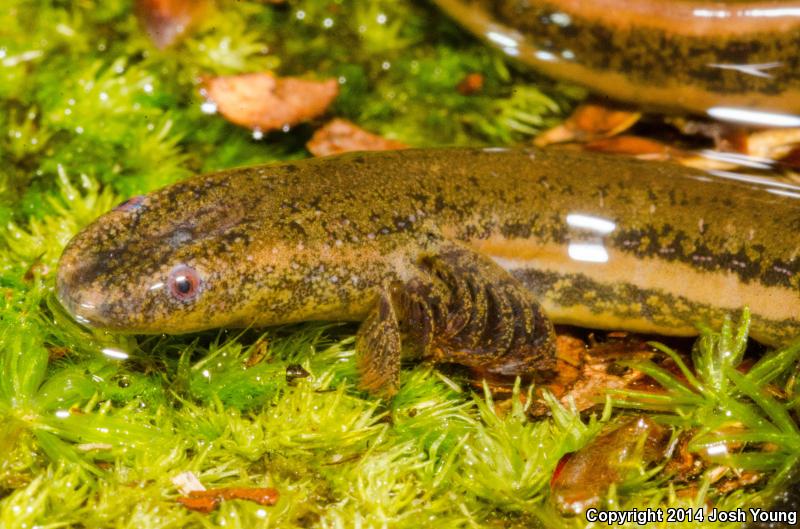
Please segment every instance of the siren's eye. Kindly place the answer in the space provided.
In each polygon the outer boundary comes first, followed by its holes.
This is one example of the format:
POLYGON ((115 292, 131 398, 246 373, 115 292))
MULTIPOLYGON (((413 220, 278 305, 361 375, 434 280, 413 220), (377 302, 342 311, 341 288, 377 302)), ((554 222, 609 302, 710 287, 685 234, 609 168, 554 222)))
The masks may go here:
POLYGON ((181 301, 189 301, 193 299, 198 295, 201 285, 201 280, 196 270, 190 266, 184 265, 177 265, 170 273, 168 280, 168 288, 171 295, 175 298, 181 301))
POLYGON ((120 204, 114 208, 114 211, 129 212, 138 210, 142 206, 144 202, 145 197, 142 195, 131 197, 131 198, 120 204))

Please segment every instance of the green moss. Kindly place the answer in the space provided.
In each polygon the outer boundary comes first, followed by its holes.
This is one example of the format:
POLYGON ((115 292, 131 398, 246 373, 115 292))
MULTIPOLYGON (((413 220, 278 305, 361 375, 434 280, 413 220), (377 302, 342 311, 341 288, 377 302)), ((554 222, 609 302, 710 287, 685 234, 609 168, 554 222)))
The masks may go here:
POLYGON ((271 69, 283 74, 338 78, 342 92, 330 114, 350 118, 368 129, 416 145, 515 143, 558 121, 584 93, 519 71, 422 2, 313 0, 273 6, 258 2, 223 1, 181 44, 161 52, 151 45, 124 0, 70 2, 9 0, 0 13, 0 401, 0 527, 353 527, 583 526, 582 519, 561 517, 549 503, 548 480, 561 456, 586 444, 625 408, 646 409, 678 431, 696 430, 691 449, 700 450, 709 442, 744 441, 745 449, 718 463, 765 467, 774 477, 767 488, 720 494, 706 476, 696 494, 687 498, 649 469, 611 494, 609 506, 702 505, 706 500, 732 507, 752 504, 780 481, 797 456, 800 436, 789 414, 799 405, 792 373, 800 348, 767 354, 746 376, 738 373, 744 335, 734 337, 730 326, 701 340, 696 351, 697 379, 687 388, 653 364, 642 365, 670 391, 662 400, 628 392, 615 395, 600 417, 584 417, 550 399, 551 418, 530 422, 516 393, 510 411, 498 414, 489 394, 474 394, 464 380, 419 365, 404 369, 402 391, 390 402, 373 399, 354 389, 353 326, 306 324, 262 331, 214 332, 186 337, 122 337, 90 332, 74 324, 52 297, 54 268, 68 237, 122 199, 202 171, 308 155, 303 146, 314 124, 254 140, 251 133, 200 110, 199 77, 271 69), (282 498, 274 508, 233 500, 208 516, 178 506, 173 476, 192 470, 208 486, 275 486, 282 498), (455 90, 459 81, 473 71, 484 75, 484 90, 468 97, 455 90), (787 388, 788 404, 764 392, 767 382, 787 388), (752 456, 754 448, 766 441, 777 447, 769 458, 752 456), (733 419, 747 426, 743 432, 715 433, 733 419))

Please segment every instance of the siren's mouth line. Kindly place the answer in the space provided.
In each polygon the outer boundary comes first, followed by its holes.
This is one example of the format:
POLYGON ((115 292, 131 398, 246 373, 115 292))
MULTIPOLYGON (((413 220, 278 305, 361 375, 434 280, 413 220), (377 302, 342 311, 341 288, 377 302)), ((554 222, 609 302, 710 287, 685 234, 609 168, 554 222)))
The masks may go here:
POLYGON ((86 303, 80 303, 69 291, 66 287, 60 286, 58 289, 57 298, 61 305, 65 308, 67 312, 74 320, 83 325, 94 327, 96 322, 86 316, 87 309, 91 310, 95 308, 94 306, 86 303))

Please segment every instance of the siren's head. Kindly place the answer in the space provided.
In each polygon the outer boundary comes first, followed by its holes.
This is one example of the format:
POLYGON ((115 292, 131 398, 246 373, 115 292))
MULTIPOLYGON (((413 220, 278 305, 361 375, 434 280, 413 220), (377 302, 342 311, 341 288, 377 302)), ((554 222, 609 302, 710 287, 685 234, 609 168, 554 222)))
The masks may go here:
POLYGON ((252 312, 253 297, 248 295, 249 289, 262 289, 269 277, 253 266, 253 252, 259 252, 259 262, 266 271, 280 271, 283 252, 265 252, 262 241, 253 242, 251 235, 253 219, 258 211, 244 194, 224 178, 204 177, 183 182, 145 196, 134 197, 102 216, 72 239, 61 257, 57 277, 58 299, 78 321, 93 327, 132 333, 185 333, 214 327, 246 325, 244 315, 252 312))

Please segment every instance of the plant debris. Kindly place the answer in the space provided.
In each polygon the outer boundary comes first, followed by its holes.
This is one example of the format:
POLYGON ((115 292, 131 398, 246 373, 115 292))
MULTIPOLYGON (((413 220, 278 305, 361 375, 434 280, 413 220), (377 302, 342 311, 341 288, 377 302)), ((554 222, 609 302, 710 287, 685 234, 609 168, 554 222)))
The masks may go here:
POLYGON ((204 513, 209 513, 216 509, 223 501, 232 500, 248 500, 262 505, 269 506, 274 505, 279 500, 279 494, 277 490, 273 488, 256 488, 238 487, 236 488, 221 488, 191 491, 188 495, 177 498, 177 501, 189 509, 204 513))
POLYGON ((484 77, 482 74, 475 72, 471 72, 464 77, 458 84, 456 88, 459 93, 466 96, 472 95, 478 93, 483 89, 484 81, 484 77))
MULTIPOLYGON (((637 134, 630 130, 641 120, 641 113, 593 103, 586 103, 577 107, 571 116, 562 123, 538 135, 533 142, 539 146, 563 143, 570 143, 572 147, 612 154, 626 155, 648 160, 672 161, 703 170, 750 170, 757 169, 771 171, 770 176, 774 177, 782 170, 796 171, 799 166, 796 159, 800 148, 800 128, 749 129, 742 126, 714 121, 667 116, 660 118, 661 128, 672 130, 673 134, 660 138, 637 134), (702 148, 691 143, 698 137, 713 142, 713 148, 702 148), (674 136, 675 130, 683 136, 674 136)), ((797 180, 797 176, 790 173, 787 178, 797 180)))
POLYGON ((614 136, 627 130, 637 123, 641 117, 641 112, 627 110, 594 103, 586 103, 577 107, 573 113, 562 123, 544 132, 536 137, 534 144, 538 146, 547 146, 555 143, 576 142, 586 142, 614 136))
POLYGON ((317 130, 306 145, 309 151, 315 156, 325 156, 356 151, 378 151, 404 149, 409 146, 399 141, 385 138, 366 131, 349 121, 338 118, 331 121, 321 128, 317 130))
POLYGON ((174 476, 171 480, 172 482, 179 491, 184 496, 196 491, 204 491, 207 489, 192 471, 186 471, 174 476))
POLYGON ((643 159, 665 161, 680 156, 684 156, 683 152, 654 139, 631 135, 622 135, 605 138, 595 139, 585 144, 585 150, 633 156, 643 159))
POLYGON ((261 132, 277 130, 285 130, 299 123, 313 119, 324 114, 339 92, 338 82, 333 79, 317 81, 288 77, 280 78, 269 72, 262 72, 232 76, 212 77, 204 80, 202 93, 226 119, 233 123, 261 132))
POLYGON ((190 471, 186 471, 174 476, 171 481, 178 489, 182 496, 178 497, 176 501, 188 509, 204 513, 209 513, 216 509, 225 500, 239 499, 252 501, 261 505, 274 505, 279 500, 279 492, 273 488, 251 487, 233 487, 206 489, 194 473, 190 471))
POLYGON ((170 46, 204 15, 211 6, 210 0, 135 0, 135 10, 147 33, 158 48, 164 49, 170 46))
MULTIPOLYGON (((603 403, 607 390, 631 388, 645 378, 645 374, 635 369, 621 367, 616 363, 621 360, 644 360, 654 357, 653 349, 637 335, 624 333, 618 336, 612 336, 605 342, 590 344, 568 333, 560 332, 557 336, 557 363, 555 378, 542 387, 566 404, 572 405, 579 411, 584 411, 603 403)), ((534 417, 549 414, 549 408, 540 391, 540 398, 531 404, 528 412, 534 417)))
POLYGON ((620 485, 625 481, 646 476, 653 463, 664 457, 669 434, 667 430, 645 416, 627 418, 612 430, 597 437, 590 443, 578 451, 564 457, 563 463, 558 466, 551 480, 552 498, 563 512, 574 514, 580 514, 590 507, 598 507, 612 485, 620 485))

